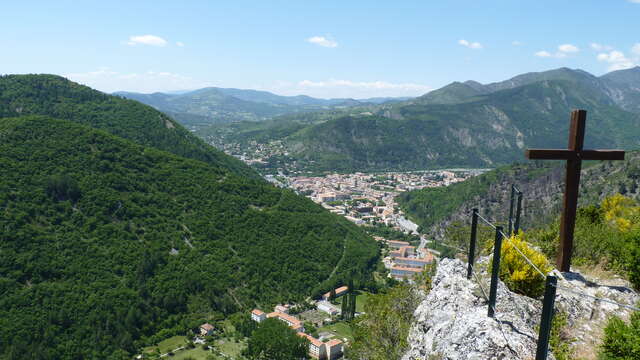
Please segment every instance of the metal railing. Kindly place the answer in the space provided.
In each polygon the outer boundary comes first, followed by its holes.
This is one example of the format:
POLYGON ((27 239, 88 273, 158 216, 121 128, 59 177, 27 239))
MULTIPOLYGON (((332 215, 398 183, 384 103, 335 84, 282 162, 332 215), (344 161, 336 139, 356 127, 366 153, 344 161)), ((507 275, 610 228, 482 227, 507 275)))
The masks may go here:
POLYGON ((480 215, 477 208, 472 209, 471 224, 471 232, 468 249, 466 250, 440 243, 441 246, 446 246, 461 252, 468 252, 467 279, 475 278, 488 304, 488 310, 487 315, 497 321, 501 332, 509 348, 514 351, 502 329, 502 321, 496 318, 496 302, 502 246, 504 241, 511 241, 511 245, 517 252, 545 281, 545 286, 536 353, 535 360, 546 360, 548 353, 551 328, 554 313, 555 299, 557 290, 565 291, 573 294, 616 305, 620 307, 639 312, 640 308, 587 294, 581 291, 575 290, 563 285, 558 285, 558 278, 553 275, 544 272, 530 260, 520 248, 510 238, 520 230, 520 218, 522 210, 522 193, 516 186, 512 185, 511 202, 509 221, 509 235, 505 234, 502 227, 495 224, 480 215), (474 269, 475 263, 479 220, 495 230, 495 237, 492 255, 491 281, 488 295, 474 269), (514 203, 516 207, 514 218, 514 203))

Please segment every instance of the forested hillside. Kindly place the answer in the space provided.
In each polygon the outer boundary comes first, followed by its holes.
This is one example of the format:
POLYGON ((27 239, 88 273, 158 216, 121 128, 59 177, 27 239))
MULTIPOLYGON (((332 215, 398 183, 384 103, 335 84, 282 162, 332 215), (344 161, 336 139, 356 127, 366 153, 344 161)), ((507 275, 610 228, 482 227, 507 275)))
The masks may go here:
POLYGON ((107 131, 113 134, 133 141, 142 145, 151 146, 183 156, 204 161, 236 173, 257 178, 257 174, 238 160, 228 156, 208 145, 166 115, 138 102, 105 94, 54 75, 0 75, 0 118, 27 115, 45 115, 72 121, 107 131))
MULTIPOLYGON (((640 84, 639 67, 597 77, 583 71, 564 68, 538 73, 523 74, 502 82, 484 85, 473 81, 457 82, 410 101, 341 113, 307 122, 301 121, 278 122, 266 123, 259 126, 238 126, 226 132, 221 128, 215 133, 219 138, 215 144, 281 141, 290 157, 311 171, 365 171, 410 170, 445 167, 494 167, 524 160, 524 149, 531 147, 566 147, 570 111, 577 108, 588 110, 588 116, 585 147, 640 149, 640 84)), ((308 116, 298 115, 302 120, 308 116)))
MULTIPOLYGON (((222 168, 133 143, 110 134, 68 121, 33 116, 0 119, 0 293, 0 358, 129 359, 149 337, 162 330, 169 334, 199 325, 204 314, 225 314, 291 299, 302 299, 325 290, 350 276, 366 282, 377 258, 378 246, 356 226, 289 191, 230 173, 222 168)), ((70 118, 111 130, 110 118, 88 117, 92 110, 75 110, 51 100, 50 104, 60 116, 68 111, 70 118)), ((33 108, 42 107, 34 101, 33 108)))
MULTIPOLYGON (((563 162, 545 161, 531 161, 502 167, 462 182, 439 188, 428 188, 404 193, 397 197, 401 208, 426 231, 438 236, 442 235, 445 228, 453 222, 460 221, 468 224, 471 209, 477 207, 483 216, 505 223, 508 218, 511 185, 515 184, 523 193, 523 228, 531 228, 548 223, 557 217, 561 208, 565 169, 563 162)), ((587 162, 583 164, 579 202, 580 207, 600 203, 604 197, 618 193, 631 198, 640 198, 640 152, 627 152, 625 161, 587 162)))

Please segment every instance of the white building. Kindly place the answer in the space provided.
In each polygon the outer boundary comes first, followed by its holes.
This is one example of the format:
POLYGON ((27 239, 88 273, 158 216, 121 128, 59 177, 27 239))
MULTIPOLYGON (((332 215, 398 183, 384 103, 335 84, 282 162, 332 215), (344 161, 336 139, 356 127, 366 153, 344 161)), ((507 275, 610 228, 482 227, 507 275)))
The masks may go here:
POLYGON ((324 312, 329 314, 330 315, 336 315, 340 313, 340 310, 338 309, 333 305, 327 301, 319 301, 315 304, 317 305, 317 309, 324 312))
POLYGON ((260 322, 266 319, 267 318, 265 313, 258 309, 254 309, 251 313, 251 318, 253 321, 260 322))

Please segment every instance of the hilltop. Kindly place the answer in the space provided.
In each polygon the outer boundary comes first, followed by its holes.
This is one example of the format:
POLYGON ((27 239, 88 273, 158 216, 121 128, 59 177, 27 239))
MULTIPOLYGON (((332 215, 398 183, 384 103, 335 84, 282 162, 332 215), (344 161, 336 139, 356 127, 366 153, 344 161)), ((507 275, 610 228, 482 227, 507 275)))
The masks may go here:
POLYGON ((228 156, 205 143, 168 116, 150 107, 137 102, 106 94, 82 85, 77 84, 59 76, 42 74, 43 75, 10 75, 0 76, 0 118, 30 115, 44 115, 68 120, 104 130, 142 145, 155 147, 185 157, 200 160, 234 173, 259 178, 256 173, 240 161, 228 156))
POLYGON ((375 98, 355 100, 346 98, 328 99, 321 99, 303 95, 293 96, 283 96, 264 91, 245 89, 209 87, 178 94, 157 93, 147 94, 121 91, 113 94, 142 102, 168 114, 184 124, 204 126, 208 125, 244 121, 264 121, 282 115, 293 113, 302 113, 335 109, 340 109, 407 100, 407 98, 375 98))

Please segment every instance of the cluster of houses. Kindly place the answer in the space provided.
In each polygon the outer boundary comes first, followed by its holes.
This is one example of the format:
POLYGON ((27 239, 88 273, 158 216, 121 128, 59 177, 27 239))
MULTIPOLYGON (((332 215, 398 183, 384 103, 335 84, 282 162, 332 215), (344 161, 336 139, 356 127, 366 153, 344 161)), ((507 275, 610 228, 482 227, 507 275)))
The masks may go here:
MULTIPOLYGON (((285 323, 296 332, 300 336, 309 340, 309 356, 315 359, 324 360, 332 360, 340 358, 343 354, 344 350, 344 345, 342 341, 338 339, 331 339, 325 342, 306 333, 303 322, 296 317, 289 314, 290 307, 287 305, 277 305, 272 313, 266 313, 258 309, 251 310, 251 319, 259 323, 269 318, 275 318, 285 323)), ((317 302, 317 309, 333 315, 339 314, 340 310, 336 308, 329 301, 331 297, 331 291, 322 296, 322 300, 317 302)), ((348 287, 344 286, 334 290, 336 297, 342 296, 348 292, 348 287)))
POLYGON ((421 273, 427 265, 433 263, 434 259, 433 254, 423 247, 416 252, 416 248, 407 242, 394 240, 387 240, 386 242, 391 250, 385 263, 390 270, 390 275, 397 280, 411 279, 417 274, 421 273))

